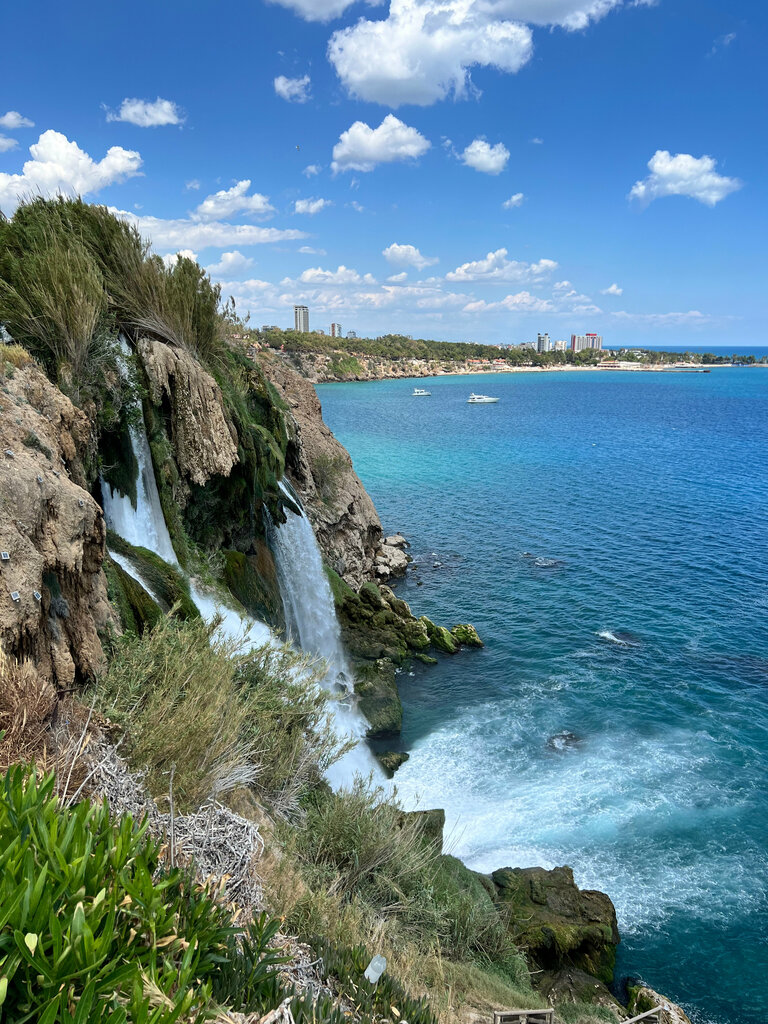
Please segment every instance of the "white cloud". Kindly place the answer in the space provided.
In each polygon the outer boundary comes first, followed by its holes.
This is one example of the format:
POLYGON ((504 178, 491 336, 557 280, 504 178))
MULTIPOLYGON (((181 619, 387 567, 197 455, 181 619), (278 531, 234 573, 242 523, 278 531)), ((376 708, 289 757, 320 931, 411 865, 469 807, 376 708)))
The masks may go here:
POLYGON ((609 314, 618 321, 663 327, 701 326, 708 325, 716 321, 715 317, 696 310, 692 310, 685 312, 653 313, 633 313, 625 311, 619 311, 609 314))
POLYGON ((17 111, 8 110, 4 115, 0 116, 0 127, 9 130, 15 130, 24 127, 34 127, 34 122, 23 116, 17 111))
POLYGON ((187 190, 191 190, 195 191, 201 189, 201 182, 197 179, 191 179, 185 183, 185 187, 187 190))
POLYGON ((184 249, 174 253, 168 253, 162 257, 163 261, 167 267, 171 268, 178 262, 179 258, 186 258, 197 262, 198 254, 189 249, 184 249))
POLYGON ((460 158, 462 162, 480 172, 495 175, 503 171, 508 161, 510 154, 506 147, 501 142, 491 146, 484 138, 477 138, 464 149, 460 158))
POLYGON ((365 207, 356 200, 352 200, 346 205, 350 207, 356 211, 356 212, 361 213, 365 211, 365 207))
POLYGON ((124 99, 118 112, 107 110, 107 121, 117 121, 130 123, 140 127, 151 127, 183 124, 184 119, 181 109, 173 102, 159 97, 154 101, 147 101, 136 98, 128 98, 124 99))
POLYGON ((333 205, 332 201, 324 198, 308 198, 296 200, 294 204, 294 213, 301 214, 313 215, 321 211, 327 207, 333 205))
POLYGON ((207 197, 196 209, 193 214, 194 219, 201 220, 216 220, 229 217, 242 212, 258 216, 268 216, 275 212, 267 197, 258 193, 247 195, 251 182, 248 178, 238 182, 229 189, 219 191, 207 197))
POLYGON ((513 195, 502 203, 502 207, 505 209, 512 209, 521 206, 524 200, 524 195, 521 191, 513 195))
POLYGON ((139 216, 131 212, 110 208, 112 212, 135 224, 145 238, 150 239, 156 249, 175 251, 185 248, 200 250, 208 247, 217 248, 244 246, 307 238, 306 233, 300 230, 269 228, 250 224, 236 225, 215 221, 209 222, 187 219, 163 219, 150 216, 139 216))
POLYGON ((620 296, 623 294, 623 288, 616 283, 612 283, 608 288, 601 290, 601 294, 607 295, 611 295, 620 296))
POLYGON ((527 291, 522 291, 517 293, 508 295, 503 299, 495 302, 487 302, 483 300, 471 301, 464 306, 465 312, 485 312, 504 309, 515 312, 552 312, 555 308, 551 301, 533 295, 527 291))
POLYGON ((32 158, 23 165, 21 174, 0 173, 0 207, 9 212, 16 207, 19 197, 29 193, 80 195, 95 193, 107 186, 139 174, 142 163, 141 154, 117 146, 111 147, 100 161, 95 161, 75 143, 59 132, 49 130, 41 134, 37 142, 28 148, 32 158))
POLYGON ((254 263, 253 259, 245 256, 237 250, 222 253, 220 259, 217 263, 207 266, 206 270, 210 275, 218 278, 224 276, 233 277, 238 275, 251 268, 254 263))
MULTIPOLYGON (((373 285, 377 283, 371 274, 362 275, 356 270, 340 265, 336 271, 326 270, 320 267, 307 269, 299 276, 298 281, 304 284, 317 285, 343 285, 364 283, 373 285)), ((292 283, 289 278, 280 283, 286 285, 292 283)))
POLYGON ((281 98, 289 102, 304 103, 310 99, 310 75, 305 75, 298 78, 291 78, 281 75, 274 78, 274 89, 276 94, 281 98))
POLYGON ((716 171, 716 160, 706 155, 696 158, 689 154, 672 154, 665 150, 658 150, 647 163, 651 173, 648 177, 635 183, 629 195, 646 205, 657 198, 674 195, 688 196, 712 207, 731 193, 743 187, 740 180, 720 175, 716 171))
POLYGON ((709 54, 710 57, 714 56, 719 50, 727 48, 736 39, 737 35, 735 32, 730 32, 716 39, 709 54))
POLYGON ((10 138, 0 134, 0 152, 4 152, 9 151, 14 148, 18 145, 17 140, 10 138))
POLYGON ((542 145, 544 140, 540 137, 534 137, 529 141, 533 144, 538 145, 542 145))
POLYGON ((318 175, 323 168, 319 165, 315 164, 311 164, 304 168, 302 172, 307 178, 318 175))
POLYGON ((322 249, 318 249, 308 245, 304 245, 299 248, 298 252, 303 254, 320 255, 325 255, 326 251, 322 249))
POLYGON ((553 288, 554 291, 567 291, 571 290, 573 286, 571 282, 567 280, 562 280, 554 283, 553 288))
POLYGON ((340 15, 356 0, 269 0, 292 10, 307 21, 327 22, 340 15))
POLYGON ((345 88, 354 97, 395 107, 405 103, 429 105, 450 95, 464 97, 471 87, 469 69, 473 66, 489 66, 507 72, 515 72, 528 61, 532 52, 532 36, 529 28, 510 20, 503 7, 509 0, 391 0, 389 16, 386 20, 371 21, 362 19, 354 25, 335 32, 329 43, 328 56, 345 88))
POLYGON ((439 261, 438 257, 425 257, 416 246, 406 244, 392 243, 381 252, 386 260, 395 265, 413 267, 420 270, 439 261))
POLYGON ((372 171, 377 164, 419 158, 430 148, 431 144, 418 130, 407 125, 392 114, 388 114, 376 129, 361 121, 356 121, 342 134, 334 147, 332 168, 334 172, 347 170, 372 171))
POLYGON ((386 278, 387 282, 392 284, 401 283, 407 280, 407 271, 403 271, 399 273, 392 275, 386 278))
POLYGON ((484 259, 468 262, 447 273, 446 280, 454 282, 504 282, 517 281, 524 282, 540 280, 557 268, 557 262, 549 259, 543 259, 531 264, 525 262, 507 259, 508 253, 504 247, 489 253, 484 259))

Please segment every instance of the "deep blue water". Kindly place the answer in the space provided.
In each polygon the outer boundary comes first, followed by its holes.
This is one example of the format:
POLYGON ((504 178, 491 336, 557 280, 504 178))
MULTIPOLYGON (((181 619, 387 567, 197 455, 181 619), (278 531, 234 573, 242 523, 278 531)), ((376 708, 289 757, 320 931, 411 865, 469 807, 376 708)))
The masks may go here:
POLYGON ((768 772, 768 369, 725 368, 706 374, 520 374, 319 386, 326 421, 349 450, 388 532, 401 530, 410 538, 415 569, 398 590, 416 610, 448 625, 471 620, 487 645, 400 676, 405 713, 403 740, 412 757, 396 776, 401 794, 447 810, 452 851, 482 871, 509 865, 572 865, 578 885, 606 890, 617 906, 622 936, 618 972, 636 974, 685 1007, 696 1022, 763 1024, 768 1018, 766 935, 768 919, 768 772), (471 389, 500 396, 498 405, 469 406, 465 400, 471 389), (554 751, 546 741, 565 730, 580 738, 574 746, 554 751), (410 398, 413 383, 430 387, 433 398, 410 398), (624 635, 624 646, 601 634, 624 635))

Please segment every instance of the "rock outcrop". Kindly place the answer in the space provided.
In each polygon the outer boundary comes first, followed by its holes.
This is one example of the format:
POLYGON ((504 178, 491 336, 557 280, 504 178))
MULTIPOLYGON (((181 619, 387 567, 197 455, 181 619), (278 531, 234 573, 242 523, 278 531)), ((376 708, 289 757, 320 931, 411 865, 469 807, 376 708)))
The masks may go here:
POLYGON ((494 872, 492 878, 497 890, 500 905, 512 911, 510 918, 513 923, 513 940, 541 970, 551 972, 575 968, 608 985, 612 984, 616 950, 619 939, 615 909, 609 897, 600 891, 578 890, 570 867, 560 867, 550 870, 535 868, 505 868, 494 872))
MULTIPOLYGON (((259 363, 290 411, 293 429, 288 446, 286 464, 287 472, 305 507, 326 560, 341 578, 356 589, 376 575, 376 557, 381 547, 383 532, 376 509, 353 468, 350 456, 323 421, 321 405, 313 385, 277 358, 262 358, 259 363)), ((378 578, 388 577, 388 572, 378 578)))
POLYGON ((106 532, 101 510, 87 490, 81 458, 89 443, 91 432, 88 419, 32 364, 16 368, 6 366, 0 393, 0 551, 4 552, 0 564, 0 635, 4 649, 17 658, 33 660, 42 677, 65 689, 79 678, 92 678, 104 661, 98 631, 113 619, 102 569, 106 532))
POLYGON ((654 990, 647 986, 641 984, 629 987, 629 998, 628 1011, 633 1017, 660 1006, 662 1007, 661 1024, 691 1024, 690 1018, 681 1008, 654 990))
POLYGON ((214 475, 228 476, 238 460, 236 433, 226 419, 220 387, 194 357, 187 352, 148 338, 138 340, 137 348, 149 382, 151 400, 155 406, 162 407, 166 401, 170 410, 171 437, 178 467, 191 482, 202 486, 214 475))

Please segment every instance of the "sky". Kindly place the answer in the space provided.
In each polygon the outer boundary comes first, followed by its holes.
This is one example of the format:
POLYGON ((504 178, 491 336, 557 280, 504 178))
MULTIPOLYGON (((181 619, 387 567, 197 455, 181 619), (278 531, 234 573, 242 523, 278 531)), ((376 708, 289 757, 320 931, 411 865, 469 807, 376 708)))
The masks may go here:
POLYGON ((21 194, 64 192, 105 204, 136 223, 160 255, 193 254, 254 325, 293 326, 293 303, 309 305, 311 328, 328 331, 332 321, 367 336, 395 333, 460 341, 519 343, 547 330, 554 340, 589 331, 603 333, 606 347, 644 344, 681 346, 766 344, 766 252, 768 196, 766 128, 768 10, 763 0, 279 0, 213 0, 55 3, 33 1, 0 11, 4 63, 0 81, 0 209, 10 216, 21 194))

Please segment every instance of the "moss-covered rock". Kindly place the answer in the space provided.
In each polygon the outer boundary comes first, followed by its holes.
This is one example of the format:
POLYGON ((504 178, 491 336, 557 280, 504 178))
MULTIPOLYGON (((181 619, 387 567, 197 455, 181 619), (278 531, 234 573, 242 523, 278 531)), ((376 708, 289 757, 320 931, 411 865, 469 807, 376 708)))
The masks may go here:
POLYGON ((376 753, 377 758, 388 778, 392 778, 395 772, 410 758, 408 752, 388 751, 376 753))
POLYGON ((456 642, 463 646, 474 647, 480 648, 484 646, 483 642, 479 636, 474 626, 470 624, 457 624, 452 628, 451 633, 456 642))
POLYGON ((184 619, 199 617, 199 612, 190 595, 189 582, 175 566, 170 565, 152 551, 142 547, 135 547, 111 531, 108 531, 107 540, 109 549, 126 558, 135 566, 139 574, 164 611, 168 611, 178 605, 177 614, 184 619))
POLYGON ((422 652, 414 652, 413 657, 414 659, 419 661, 424 664, 429 665, 434 665, 438 664, 438 659, 432 657, 422 652))
POLYGON ((362 602, 375 612, 382 610, 389 610, 389 606, 385 600, 378 586, 372 582, 365 582, 359 590, 359 596, 362 602))
POLYGON ((427 616, 422 616, 419 621, 424 625, 431 643, 436 649, 445 653, 453 655, 457 653, 459 649, 459 645, 447 628, 435 624, 427 616))
POLYGON ((655 991, 641 983, 628 986, 628 1012, 634 1016, 654 1009, 658 1006, 662 1006, 661 1019, 661 1024, 691 1024, 690 1019, 683 1009, 655 991))
POLYGON ((252 554, 247 555, 238 551, 224 550, 224 580, 230 590, 247 611, 257 618, 280 628, 285 626, 284 613, 274 559, 271 551, 265 542, 256 540, 252 554))
POLYGON ((498 892, 498 900, 509 916, 511 936, 516 945, 527 948, 530 957, 541 970, 556 971, 569 966, 576 967, 607 985, 612 984, 617 945, 619 940, 615 909, 608 896, 598 891, 580 890, 574 883, 572 870, 567 867, 559 867, 550 871, 540 868, 505 868, 494 872, 492 878, 498 892))
POLYGON ((369 724, 367 735, 373 739, 384 739, 399 735, 402 725, 402 707, 396 683, 395 667, 391 660, 381 657, 374 663, 360 667, 356 673, 355 687, 359 708, 369 724))
POLYGON ((421 836, 426 843, 441 852, 444 840, 445 814, 444 808, 431 809, 402 812, 402 821, 418 820, 421 827, 421 836))
POLYGON ((107 555, 102 563, 107 583, 108 598, 118 614, 123 630, 141 634, 148 627, 152 627, 163 613, 159 606, 140 584, 129 575, 120 565, 107 555))

